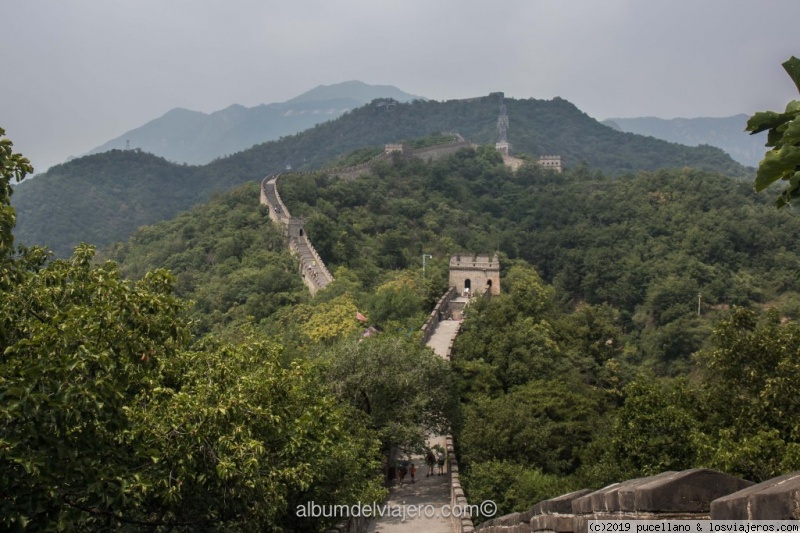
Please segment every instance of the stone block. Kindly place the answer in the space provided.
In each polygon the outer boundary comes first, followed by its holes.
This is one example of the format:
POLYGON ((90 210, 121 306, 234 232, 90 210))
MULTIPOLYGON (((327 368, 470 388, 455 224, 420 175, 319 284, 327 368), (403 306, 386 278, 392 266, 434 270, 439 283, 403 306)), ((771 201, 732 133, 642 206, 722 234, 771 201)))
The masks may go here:
POLYGON ((573 512, 577 515, 615 513, 635 514, 640 513, 645 515, 670 513, 675 514, 709 514, 711 501, 747 487, 753 483, 723 473, 708 469, 692 469, 679 472, 668 472, 644 478, 639 478, 612 485, 573 500, 572 505, 573 512))
POLYGON ((675 473, 664 477, 656 476, 653 482, 639 486, 634 497, 635 499, 632 511, 649 511, 659 513, 709 513, 711 501, 752 485, 752 482, 710 469, 692 469, 675 473))
POLYGON ((761 483, 752 485, 739 491, 717 499, 711 503, 711 519, 716 520, 796 520, 800 519, 800 472, 793 472, 761 483))
POLYGON ((577 499, 593 492, 589 489, 583 489, 576 491, 543 501, 536 504, 533 508, 533 514, 551 514, 555 513, 564 514, 571 514, 573 511, 572 506, 572 502, 577 499))
POLYGON ((530 521, 531 531, 551 531, 565 533, 575 531, 575 522, 574 515, 564 514, 545 514, 532 517, 530 521))

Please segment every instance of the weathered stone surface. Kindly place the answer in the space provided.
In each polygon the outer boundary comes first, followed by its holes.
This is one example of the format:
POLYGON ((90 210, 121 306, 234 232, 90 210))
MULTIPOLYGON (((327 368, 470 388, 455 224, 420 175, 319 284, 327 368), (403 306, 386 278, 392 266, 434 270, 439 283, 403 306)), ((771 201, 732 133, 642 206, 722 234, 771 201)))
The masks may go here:
POLYGON ((565 514, 570 514, 573 512, 572 507, 572 502, 577 499, 593 492, 589 489, 582 489, 579 490, 540 502, 535 505, 532 510, 534 514, 550 514, 554 513, 565 514))
POLYGON ((633 512, 639 510, 637 507, 637 496, 641 494, 641 491, 657 489, 664 481, 672 478, 678 472, 668 471, 657 475, 643 478, 633 479, 621 484, 616 490, 606 494, 605 509, 612 511, 624 511, 633 512))
POLYGON ((630 480, 609 486, 572 501, 572 509, 575 514, 621 513, 667 514, 672 513, 709 514, 711 501, 747 487, 753 483, 723 473, 708 469, 692 469, 679 472, 667 472, 654 476, 630 480))
POLYGON ((571 503, 573 514, 588 514, 595 510, 595 506, 600 504, 600 502, 604 502, 604 494, 615 490, 622 484, 616 483, 583 496, 573 499, 571 503))
POLYGON ((575 523, 574 516, 569 514, 546 514, 534 516, 530 521, 531 529, 533 531, 551 531, 565 533, 575 531, 575 523))
POLYGON ((793 472, 749 487, 729 495, 714 500, 711 504, 711 518, 715 520, 795 520, 800 519, 800 472, 793 472))
POLYGON ((752 485, 752 482, 713 470, 707 469, 692 469, 676 473, 649 484, 640 486, 635 496, 634 508, 630 510, 666 513, 709 513, 711 502, 716 499, 735 492, 752 485))

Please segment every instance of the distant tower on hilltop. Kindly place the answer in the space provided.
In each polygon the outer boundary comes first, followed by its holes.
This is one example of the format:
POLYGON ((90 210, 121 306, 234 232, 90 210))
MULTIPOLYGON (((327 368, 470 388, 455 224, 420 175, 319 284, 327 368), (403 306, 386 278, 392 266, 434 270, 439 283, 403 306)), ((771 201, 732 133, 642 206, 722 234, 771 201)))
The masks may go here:
POLYGON ((508 141, 507 132, 508 132, 509 120, 503 98, 504 98, 503 93, 499 93, 501 98, 500 109, 500 114, 497 121, 498 139, 496 145, 496 149, 502 154, 507 156, 510 155, 511 145, 508 141))

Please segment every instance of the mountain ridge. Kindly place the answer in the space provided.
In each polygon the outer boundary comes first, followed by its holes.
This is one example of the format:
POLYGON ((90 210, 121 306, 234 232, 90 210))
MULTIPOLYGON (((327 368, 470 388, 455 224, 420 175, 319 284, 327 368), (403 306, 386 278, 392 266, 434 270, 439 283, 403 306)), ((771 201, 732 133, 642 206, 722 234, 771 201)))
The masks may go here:
POLYGON ((350 110, 382 97, 404 102, 420 98, 388 85, 370 85, 356 80, 329 85, 320 85, 285 102, 262 104, 251 107, 236 104, 208 113, 178 107, 91 150, 85 155, 90 155, 116 149, 138 148, 178 163, 205 164, 213 160, 248 148, 256 144, 273 140, 302 131, 323 121, 335 118, 350 110))
MULTIPOLYGON (((48 172, 14 187, 18 221, 15 233, 20 242, 48 245, 60 256, 67 256, 80 241, 101 245, 128 238, 138 227, 170 218, 221 191, 283 170, 288 166, 299 171, 320 168, 344 154, 368 147, 382 149, 384 144, 413 140, 443 132, 457 132, 475 143, 494 146, 497 134, 496 125, 500 100, 494 95, 470 99, 441 102, 416 100, 410 103, 387 106, 379 100, 299 133, 257 145, 202 166, 180 165, 136 149, 113 151, 87 156, 51 168, 48 172)), ((546 101, 504 99, 510 118, 509 136, 515 155, 537 160, 540 154, 560 154, 565 165, 592 169, 613 175, 669 167, 693 167, 743 178, 747 171, 719 149, 710 147, 692 148, 612 129, 597 122, 569 102, 560 98, 546 101)))
POLYGON ((601 121, 606 125, 625 132, 648 136, 689 146, 696 146, 704 144, 717 147, 725 151, 735 160, 743 165, 755 167, 764 156, 765 151, 766 133, 750 135, 743 131, 749 117, 745 114, 738 114, 727 117, 704 117, 664 119, 652 116, 628 118, 611 118, 601 121))

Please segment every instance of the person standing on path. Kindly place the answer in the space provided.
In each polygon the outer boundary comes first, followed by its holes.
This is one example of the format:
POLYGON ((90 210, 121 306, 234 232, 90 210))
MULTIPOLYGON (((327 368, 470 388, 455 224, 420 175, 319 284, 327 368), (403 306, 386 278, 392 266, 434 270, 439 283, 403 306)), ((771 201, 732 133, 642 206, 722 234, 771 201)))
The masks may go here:
POLYGON ((411 479, 412 483, 415 483, 415 476, 417 469, 413 461, 410 465, 409 472, 411 479))
POLYGON ((445 456, 443 452, 440 451, 437 458, 437 462, 439 471, 438 475, 444 475, 443 469, 445 460, 445 456))
POLYGON ((434 467, 436 460, 432 450, 428 450, 426 457, 426 463, 428 467, 428 471, 426 477, 434 476, 434 467))

